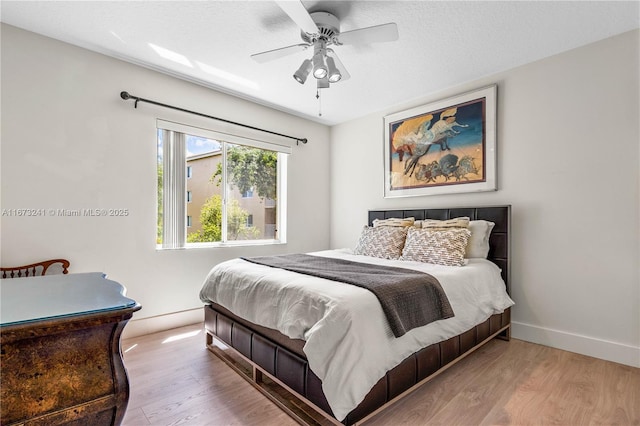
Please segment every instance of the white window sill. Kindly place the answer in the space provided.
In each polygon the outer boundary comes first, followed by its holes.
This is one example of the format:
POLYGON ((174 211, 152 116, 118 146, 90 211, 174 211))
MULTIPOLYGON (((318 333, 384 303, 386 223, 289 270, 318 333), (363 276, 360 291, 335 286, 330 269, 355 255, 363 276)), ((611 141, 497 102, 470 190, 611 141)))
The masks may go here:
POLYGON ((184 247, 174 248, 166 248, 159 244, 155 246, 157 251, 174 250, 182 250, 186 249, 190 250, 195 249, 205 249, 216 248, 235 247, 258 246, 279 245, 283 245, 287 243, 285 242, 270 240, 247 240, 243 241, 218 242, 204 243, 187 243, 184 247))

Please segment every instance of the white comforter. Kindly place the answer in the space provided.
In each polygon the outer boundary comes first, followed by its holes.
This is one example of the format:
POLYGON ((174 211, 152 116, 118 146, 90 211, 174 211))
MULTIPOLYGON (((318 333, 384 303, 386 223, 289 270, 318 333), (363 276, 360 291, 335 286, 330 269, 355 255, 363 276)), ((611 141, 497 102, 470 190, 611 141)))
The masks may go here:
POLYGON ((359 287, 251 263, 240 259, 230 260, 217 265, 211 270, 199 295, 203 302, 214 301, 237 315, 257 324, 278 330, 290 338, 305 340, 304 351, 311 369, 322 381, 323 391, 336 418, 340 421, 359 404, 373 386, 382 376, 408 356, 419 349, 462 333, 515 303, 507 296, 498 266, 484 259, 471 259, 464 267, 449 267, 416 262, 386 260, 353 254, 349 249, 309 253, 313 255, 341 258, 358 262, 395 266, 427 272, 438 279, 447 295, 455 314, 454 318, 438 321, 412 330, 399 338, 394 337, 377 298, 369 291, 359 287))

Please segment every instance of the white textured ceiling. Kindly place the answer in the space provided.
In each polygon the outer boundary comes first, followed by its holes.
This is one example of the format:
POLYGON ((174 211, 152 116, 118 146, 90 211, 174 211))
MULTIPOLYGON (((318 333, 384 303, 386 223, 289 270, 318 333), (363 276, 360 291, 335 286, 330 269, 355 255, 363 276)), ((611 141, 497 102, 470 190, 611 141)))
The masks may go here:
MULTIPOLYGON (((0 2, 2 22, 189 80, 266 105, 330 125, 346 121, 462 83, 511 68, 640 27, 640 2, 548 1, 302 1, 308 11, 327 11, 339 17, 343 31, 392 22, 398 25, 399 41, 360 46, 338 46, 334 49, 351 75, 350 79, 322 91, 320 118, 314 78, 310 77, 303 87, 291 75, 310 54, 308 50, 261 65, 249 58, 251 54, 286 46, 301 42, 298 28, 275 2, 269 1, 5 1, 0 2), (188 61, 183 64, 160 57, 150 44, 181 54, 188 61)), ((132 93, 138 96, 173 103, 157 93, 132 93)))

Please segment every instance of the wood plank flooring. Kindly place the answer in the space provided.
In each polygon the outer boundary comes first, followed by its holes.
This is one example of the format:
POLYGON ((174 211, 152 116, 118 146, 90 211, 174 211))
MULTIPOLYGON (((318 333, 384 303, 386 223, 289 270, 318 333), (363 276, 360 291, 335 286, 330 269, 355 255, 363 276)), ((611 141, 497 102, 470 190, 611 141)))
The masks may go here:
MULTIPOLYGON (((640 369, 639 369, 513 339, 509 342, 494 340, 387 410, 366 422, 366 426, 435 425, 640 425, 640 369)), ((130 380, 131 394, 123 426, 158 425, 296 425, 294 421, 205 348, 205 335, 201 325, 194 325, 122 341, 122 349, 130 380)))

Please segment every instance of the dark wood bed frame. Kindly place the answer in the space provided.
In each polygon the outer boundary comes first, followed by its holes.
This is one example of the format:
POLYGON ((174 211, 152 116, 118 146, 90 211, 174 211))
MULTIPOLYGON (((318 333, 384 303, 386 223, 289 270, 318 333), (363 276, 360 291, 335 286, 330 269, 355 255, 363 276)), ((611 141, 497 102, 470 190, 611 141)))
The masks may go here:
MULTIPOLYGON (((501 314, 493 315, 484 322, 459 335, 427 347, 411 355, 381 378, 357 407, 340 423, 334 417, 323 393, 320 379, 310 370, 303 349, 304 341, 291 339, 276 331, 249 322, 236 316, 220 305, 213 304, 204 306, 207 348, 219 357, 301 424, 319 424, 352 425, 363 422, 394 403, 474 351, 495 337, 510 340, 510 308, 501 314)), ((496 223, 490 238, 489 259, 501 268, 507 291, 510 292, 510 240, 511 210, 509 205, 501 206, 395 210, 369 210, 368 221, 371 226, 374 219, 382 219, 396 217, 413 217, 417 220, 428 219, 447 219, 466 216, 473 220, 483 219, 496 223)))

